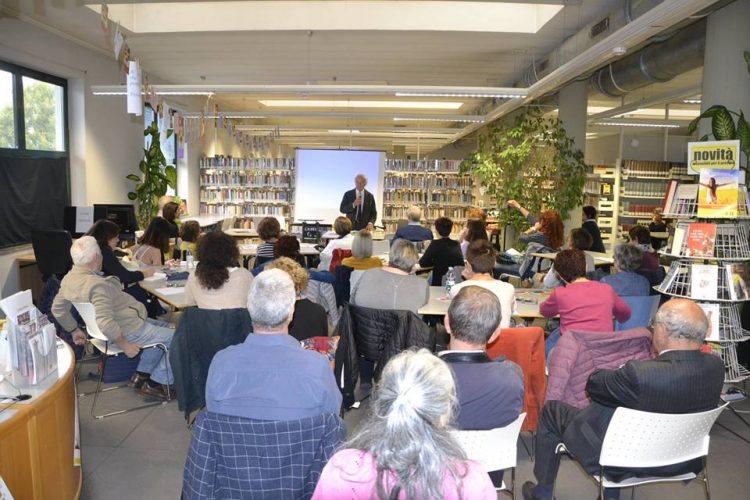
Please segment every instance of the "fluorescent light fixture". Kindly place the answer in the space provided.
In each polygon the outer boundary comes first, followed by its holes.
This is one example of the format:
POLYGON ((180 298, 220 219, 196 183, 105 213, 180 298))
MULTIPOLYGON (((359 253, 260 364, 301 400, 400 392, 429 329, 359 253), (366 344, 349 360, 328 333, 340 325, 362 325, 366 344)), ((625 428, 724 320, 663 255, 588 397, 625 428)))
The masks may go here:
POLYGON ((457 115, 454 117, 449 116, 439 117, 432 117, 428 116, 422 117, 415 116, 407 117, 394 117, 393 120, 396 121, 427 121, 448 122, 471 123, 484 123, 484 117, 473 117, 457 115))
POLYGON ((273 100, 259 100, 258 102, 263 105, 269 107, 300 107, 323 108, 344 108, 349 109, 354 108, 375 109, 373 108, 388 109, 425 109, 448 110, 457 110, 464 104, 461 102, 446 102, 412 101, 376 101, 354 100, 329 100, 283 99, 273 100))
MULTIPOLYGON (((162 91, 156 90, 155 93, 156 95, 167 96, 209 96, 213 95, 213 92, 203 91, 162 91)), ((91 95, 102 96, 123 96, 127 95, 127 91, 113 91, 93 90, 91 95)), ((144 95, 145 95, 145 92, 140 92, 144 95)))
POLYGON ((686 104, 700 104, 702 103, 702 99, 700 98, 692 98, 688 99, 683 99, 682 102, 686 104))
POLYGON ((665 122, 661 123, 657 122, 639 122, 623 120, 610 120, 608 121, 600 121, 595 123, 595 125, 614 126, 634 127, 645 128, 680 128, 680 124, 671 123, 665 122))
POLYGON ((493 93, 489 92, 479 93, 474 93, 466 92, 460 93, 438 92, 397 92, 394 94, 398 97, 435 97, 458 98, 521 98, 526 97, 526 92, 510 93, 505 92, 493 93))
MULTIPOLYGON (((367 0, 334 2, 318 0, 238 1, 196 1, 174 2, 142 1, 112 2, 108 5, 110 19, 117 19, 125 29, 136 34, 146 33, 211 32, 304 31, 351 30, 353 26, 362 31, 405 31, 410 32, 429 31, 446 32, 536 33, 564 8, 559 0, 548 3, 523 1, 518 2, 476 1, 469 2, 452 0, 432 1, 403 1, 367 0)), ((98 5, 88 5, 98 14, 102 8, 98 5)))
POLYGON ((330 129, 326 131, 330 134, 359 134, 360 132, 359 130, 353 129, 330 129))
MULTIPOLYGON (((615 118, 627 116, 638 117, 644 117, 648 116, 663 117, 665 116, 665 110, 658 108, 640 108, 630 111, 625 111, 612 116, 615 118)), ((674 109, 670 108, 668 115, 670 119, 675 118, 695 118, 700 114, 698 110, 690 109, 674 109)))

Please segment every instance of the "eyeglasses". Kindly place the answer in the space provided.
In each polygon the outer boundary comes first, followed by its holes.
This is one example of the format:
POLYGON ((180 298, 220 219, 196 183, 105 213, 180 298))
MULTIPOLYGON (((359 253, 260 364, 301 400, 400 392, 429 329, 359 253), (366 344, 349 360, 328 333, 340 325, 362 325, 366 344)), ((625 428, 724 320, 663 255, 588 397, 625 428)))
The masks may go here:
POLYGON ((647 328, 649 332, 653 335, 654 333, 655 327, 658 323, 653 319, 651 319, 649 323, 646 328, 647 328))

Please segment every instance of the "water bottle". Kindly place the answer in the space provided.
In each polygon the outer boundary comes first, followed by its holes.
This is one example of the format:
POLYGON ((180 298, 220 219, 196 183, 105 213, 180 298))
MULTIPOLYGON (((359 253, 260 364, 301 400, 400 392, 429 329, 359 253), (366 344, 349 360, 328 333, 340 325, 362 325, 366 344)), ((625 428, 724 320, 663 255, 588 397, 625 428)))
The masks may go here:
POLYGON ((446 272, 445 285, 446 295, 449 295, 452 288, 455 284, 455 278, 454 269, 451 265, 451 267, 449 267, 447 273, 446 272))
POLYGON ((192 253, 190 250, 187 250, 186 257, 187 268, 192 270, 194 263, 194 261, 192 253))

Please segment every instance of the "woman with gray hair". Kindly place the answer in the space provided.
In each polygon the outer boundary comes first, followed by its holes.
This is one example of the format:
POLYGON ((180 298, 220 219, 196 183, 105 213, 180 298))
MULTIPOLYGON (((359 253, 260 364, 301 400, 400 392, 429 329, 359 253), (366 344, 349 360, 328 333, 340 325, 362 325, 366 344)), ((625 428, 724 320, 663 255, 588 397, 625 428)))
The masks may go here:
POLYGON ((394 242, 390 249, 388 265, 381 268, 371 269, 364 272, 356 285, 352 290, 351 301, 353 305, 377 309, 396 310, 408 310, 415 313, 429 300, 429 285, 427 280, 411 274, 418 260, 418 254, 413 244, 407 240, 399 239, 394 242))
POLYGON ((488 476, 477 463, 467 460, 461 447, 450 434, 450 423, 457 404, 455 384, 450 369, 446 363, 425 349, 417 351, 406 351, 392 358, 384 368, 381 379, 373 393, 372 412, 350 441, 347 448, 336 453, 325 466, 312 498, 319 500, 335 498, 421 499, 496 499, 496 493, 488 476))
POLYGON ((620 297, 629 296, 646 296, 650 294, 650 284, 647 278, 637 273, 636 270, 640 268, 643 257, 643 251, 638 247, 634 245, 624 244, 620 244, 615 247, 614 254, 614 264, 617 271, 616 274, 603 277, 600 281, 604 283, 609 284, 620 297))

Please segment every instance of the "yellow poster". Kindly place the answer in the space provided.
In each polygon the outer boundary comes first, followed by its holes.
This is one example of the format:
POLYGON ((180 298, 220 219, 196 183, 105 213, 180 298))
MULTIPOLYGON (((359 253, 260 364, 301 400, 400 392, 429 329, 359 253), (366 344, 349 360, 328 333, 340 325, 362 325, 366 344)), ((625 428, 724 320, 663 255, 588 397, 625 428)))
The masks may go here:
POLYGON ((739 169, 740 147, 740 140, 731 140, 729 141, 720 141, 692 142, 688 143, 688 170, 692 173, 699 173, 703 168, 712 169, 723 169, 734 170, 739 169))

